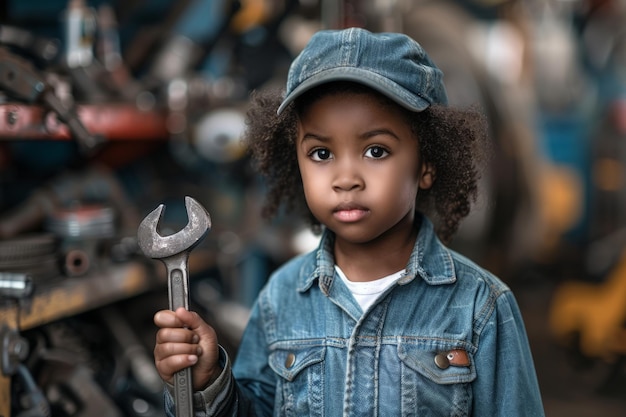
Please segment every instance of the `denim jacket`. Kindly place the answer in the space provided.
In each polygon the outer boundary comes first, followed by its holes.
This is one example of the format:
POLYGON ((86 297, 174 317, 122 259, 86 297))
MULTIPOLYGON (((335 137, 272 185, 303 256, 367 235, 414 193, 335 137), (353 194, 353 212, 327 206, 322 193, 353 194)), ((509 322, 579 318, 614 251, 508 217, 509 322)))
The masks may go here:
MULTIPOLYGON (((363 311, 334 270, 333 249, 334 234, 325 230, 317 250, 291 260, 273 274, 254 306, 232 369, 228 358, 222 350, 223 372, 216 382, 203 391, 194 394, 195 416, 406 416, 433 416, 528 417, 544 415, 539 388, 522 318, 513 294, 500 280, 459 254, 447 248, 438 240, 428 219, 422 217, 422 225, 403 277, 383 294, 367 311, 363 311)), ((172 416, 171 388, 165 398, 168 415, 172 416)))

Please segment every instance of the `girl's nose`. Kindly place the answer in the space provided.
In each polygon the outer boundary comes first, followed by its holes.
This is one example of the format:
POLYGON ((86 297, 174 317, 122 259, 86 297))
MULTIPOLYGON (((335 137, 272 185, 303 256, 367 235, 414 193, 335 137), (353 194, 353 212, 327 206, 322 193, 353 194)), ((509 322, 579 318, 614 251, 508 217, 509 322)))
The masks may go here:
POLYGON ((365 184, 363 177, 360 172, 356 163, 349 160, 338 161, 336 165, 336 170, 332 185, 334 191, 349 191, 363 188, 365 184))

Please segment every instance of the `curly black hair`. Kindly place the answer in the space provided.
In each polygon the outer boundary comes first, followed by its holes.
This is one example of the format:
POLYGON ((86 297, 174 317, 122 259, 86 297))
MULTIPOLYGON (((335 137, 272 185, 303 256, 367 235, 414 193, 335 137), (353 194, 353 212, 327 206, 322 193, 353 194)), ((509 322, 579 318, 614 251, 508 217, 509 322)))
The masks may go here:
POLYGON ((472 203, 477 199, 478 183, 484 163, 490 153, 488 145, 486 120, 482 112, 474 108, 462 109, 434 104, 422 112, 411 112, 393 102, 386 97, 363 85, 349 82, 333 82, 317 87, 302 95, 277 116, 276 111, 283 99, 283 93, 275 88, 252 92, 247 117, 246 144, 258 171, 266 178, 267 194, 263 212, 266 217, 276 215, 282 206, 290 210, 297 210, 309 218, 313 226, 320 226, 306 205, 296 154, 297 121, 299 116, 316 100, 326 95, 344 92, 376 94, 382 104, 392 106, 403 113, 419 141, 422 158, 435 167, 435 179, 432 188, 418 192, 416 204, 417 210, 430 218, 433 222, 438 235, 443 242, 450 242, 462 219, 469 214, 472 203))

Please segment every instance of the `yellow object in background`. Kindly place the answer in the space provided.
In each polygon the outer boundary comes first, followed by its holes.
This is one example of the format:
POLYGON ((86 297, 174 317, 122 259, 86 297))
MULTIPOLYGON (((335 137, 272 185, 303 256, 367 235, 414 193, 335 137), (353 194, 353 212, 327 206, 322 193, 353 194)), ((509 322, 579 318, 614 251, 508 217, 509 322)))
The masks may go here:
POLYGON ((578 173, 571 168, 565 166, 551 165, 543 168, 542 173, 537 177, 541 179, 539 186, 539 215, 542 233, 538 250, 536 254, 539 258, 548 255, 558 248, 561 236, 579 222, 582 216, 584 200, 583 189, 583 182, 578 173))
POLYGON ((549 320, 550 330, 557 340, 562 344, 568 345, 578 339, 581 353, 590 358, 602 359, 608 362, 613 362, 621 355, 626 354, 626 280, 626 250, 623 250, 619 261, 609 274, 604 283, 596 284, 577 282, 566 282, 556 289, 551 306, 549 320))
POLYGON ((271 13, 271 8, 267 0, 241 0, 241 8, 237 14, 235 15, 231 24, 232 29, 236 32, 241 33, 257 25, 265 23, 268 19, 271 13))

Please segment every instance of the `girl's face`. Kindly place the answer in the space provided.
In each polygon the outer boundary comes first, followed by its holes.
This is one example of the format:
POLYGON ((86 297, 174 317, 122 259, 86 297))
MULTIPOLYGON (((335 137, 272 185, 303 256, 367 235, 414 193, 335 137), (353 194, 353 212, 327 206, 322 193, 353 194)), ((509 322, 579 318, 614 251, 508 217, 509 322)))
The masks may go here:
POLYGON ((324 96, 313 103, 300 117, 297 142, 297 156, 307 203, 315 218, 335 233, 338 241, 357 244, 374 243, 396 235, 411 233, 414 219, 416 193, 419 188, 428 188, 432 185, 433 175, 429 165, 421 162, 418 142, 403 114, 395 106, 384 105, 376 95, 363 93, 339 93, 324 96))

